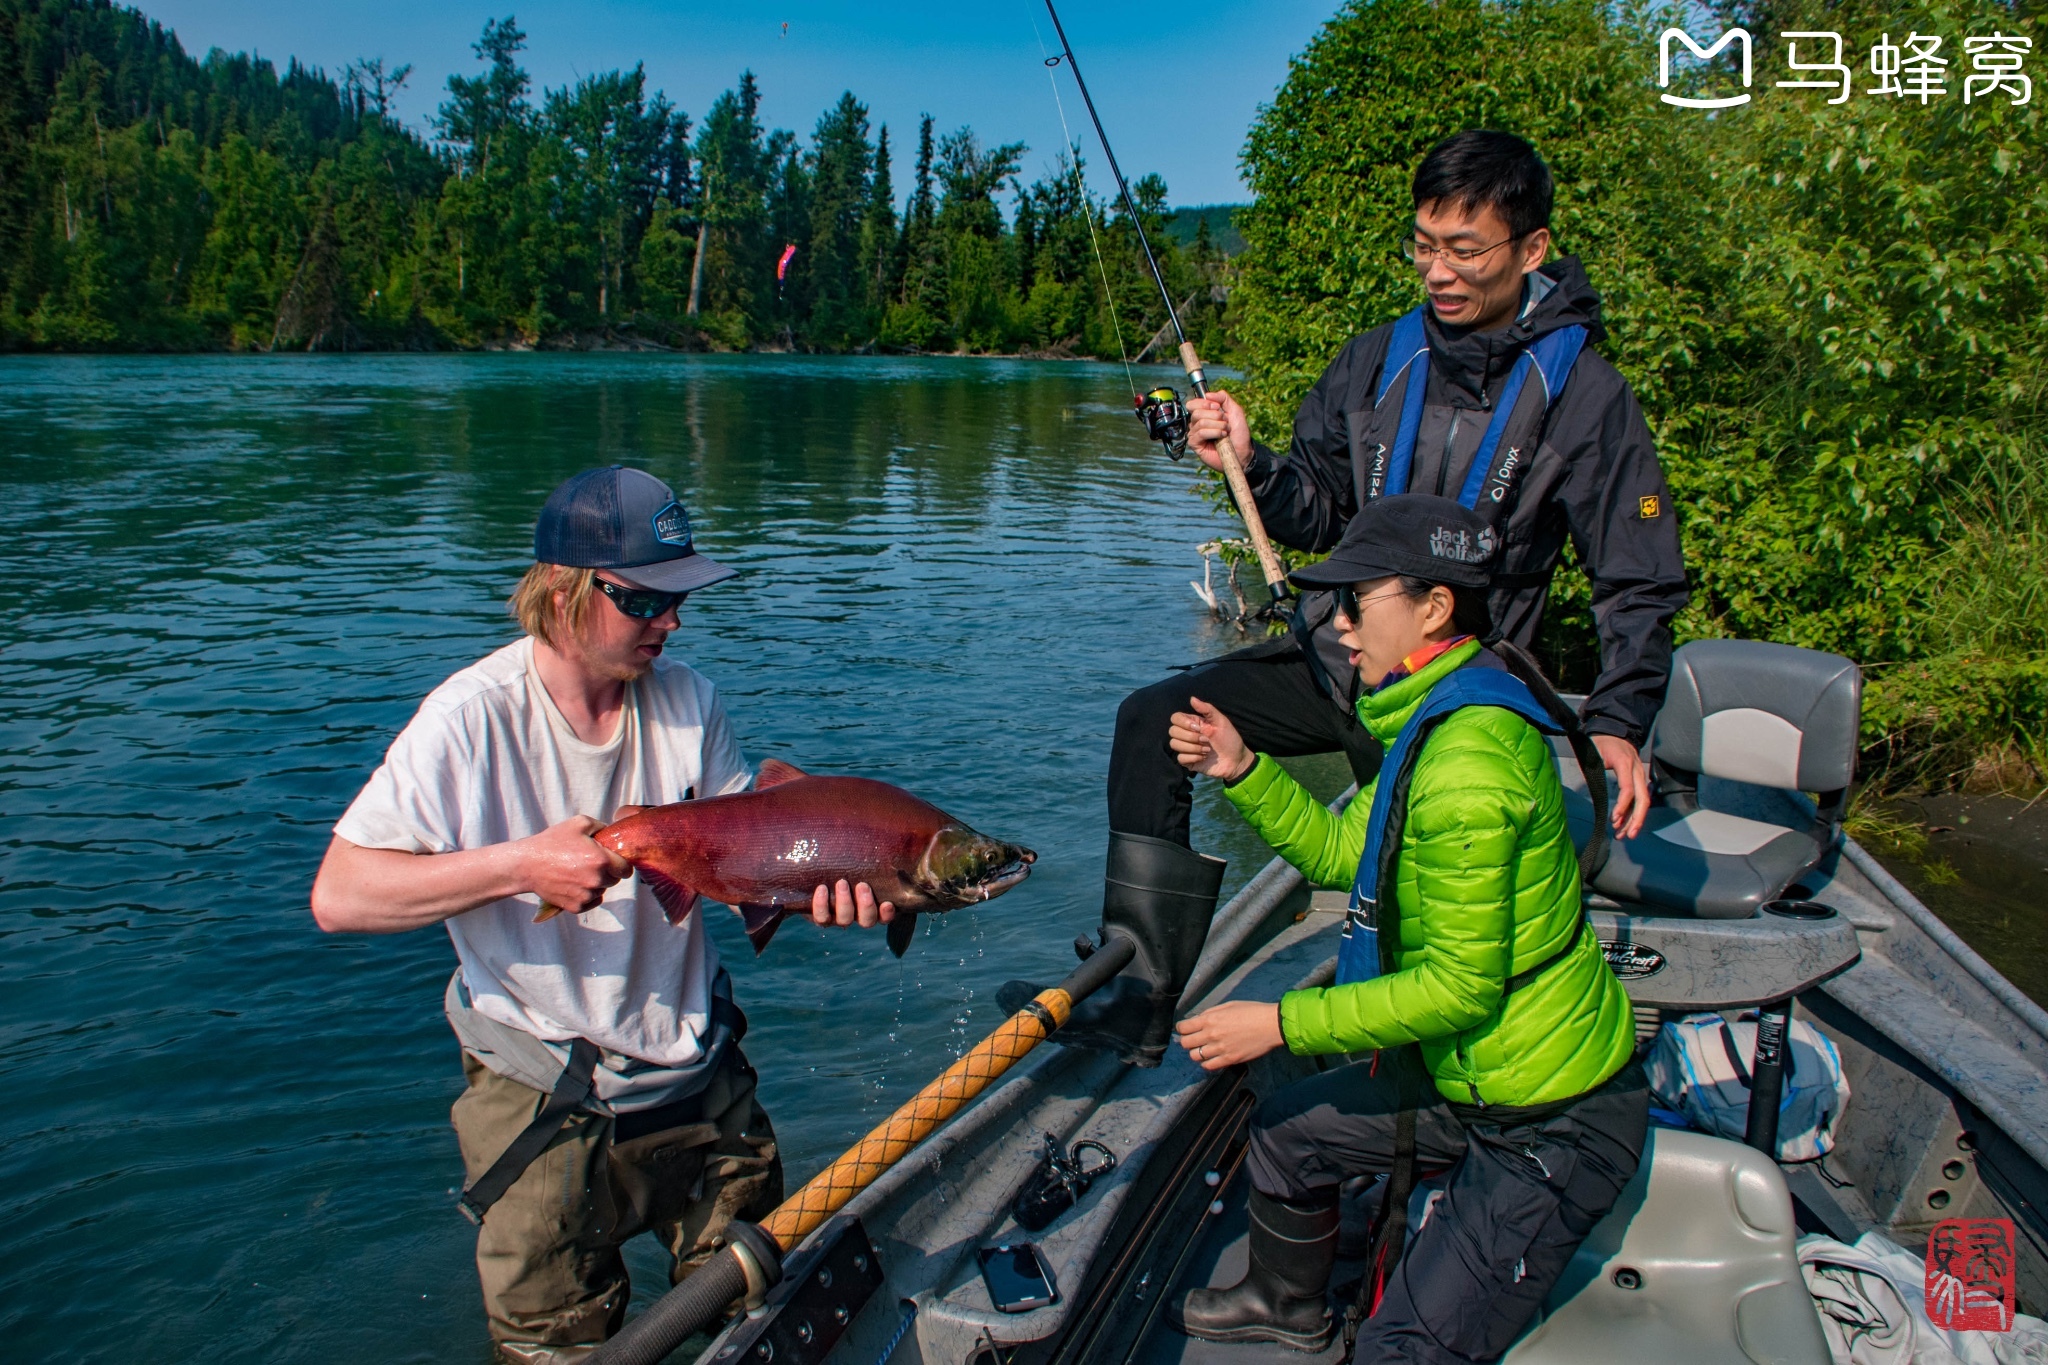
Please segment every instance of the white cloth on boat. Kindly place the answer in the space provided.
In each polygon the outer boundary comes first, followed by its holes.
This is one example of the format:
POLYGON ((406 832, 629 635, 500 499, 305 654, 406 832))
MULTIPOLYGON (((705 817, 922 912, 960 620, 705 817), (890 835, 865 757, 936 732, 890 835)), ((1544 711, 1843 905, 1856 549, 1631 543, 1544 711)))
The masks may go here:
MULTIPOLYGON (((533 641, 526 637, 455 674, 428 696, 334 831, 359 846, 433 854, 480 848, 526 837, 580 813, 605 822, 621 804, 657 804, 742 791, 752 778, 711 682, 686 665, 662 656, 648 675, 629 685, 618 733, 602 745, 577 739, 533 668, 533 641)), ((610 1052, 670 1071, 703 1063, 718 956, 698 913, 674 927, 636 875, 616 884, 592 911, 534 923, 539 899, 530 893, 499 900, 446 920, 473 1010, 554 1045, 548 1050, 566 1060, 568 1041, 584 1036, 610 1052)), ((596 1093, 615 1107, 636 1108, 631 1078, 599 1070, 596 1093)))
POLYGON ((1796 1245, 1802 1272, 1816 1306, 1835 1365, 2048 1365, 2048 1323, 2037 1317, 2017 1313, 2010 1331, 1957 1331, 1937 1327, 1925 1311, 1925 1261, 1875 1231, 1865 1233, 1853 1246, 1819 1235, 1802 1236, 1796 1245))

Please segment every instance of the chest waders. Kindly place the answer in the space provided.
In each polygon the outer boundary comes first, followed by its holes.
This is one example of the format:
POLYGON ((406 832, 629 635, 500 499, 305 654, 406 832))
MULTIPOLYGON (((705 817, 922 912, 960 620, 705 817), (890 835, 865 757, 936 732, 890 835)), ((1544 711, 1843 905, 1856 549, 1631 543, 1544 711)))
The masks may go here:
MULTIPOLYGON (((1507 642, 1496 648, 1507 670, 1470 664, 1446 674, 1417 708, 1387 750, 1369 814, 1366 839, 1340 940, 1335 977, 1337 986, 1361 982, 1398 969, 1399 928, 1394 890, 1414 768, 1426 743, 1445 718, 1467 706, 1495 706, 1512 711, 1544 734, 1568 738, 1592 796, 1594 826, 1579 863, 1586 885, 1604 862, 1609 844, 1607 788, 1601 758, 1576 717, 1551 688, 1527 653, 1507 642)), ((1405 1247, 1408 1207, 1415 1180, 1417 1113, 1427 1076, 1418 1045, 1411 1043, 1376 1057, 1373 1066, 1391 1065, 1401 1106, 1396 1116, 1394 1150, 1385 1192, 1374 1224, 1365 1276, 1345 1316, 1344 1337, 1347 1358, 1364 1320, 1374 1311, 1405 1247)), ((1573 953, 1586 934, 1587 922, 1582 912, 1564 945, 1504 981, 1499 1009, 1505 1009, 1509 996, 1573 953)), ((1472 1103, 1484 1107, 1475 1086, 1472 1103)))
MULTIPOLYGON (((1585 326, 1574 324, 1544 334, 1523 349, 1491 403, 1492 415, 1457 492, 1456 500, 1485 519, 1493 535, 1492 553, 1498 557, 1506 539, 1505 528, 1551 408, 1563 390, 1588 337, 1585 326)), ((1363 437, 1354 439, 1352 455, 1354 493, 1360 510, 1376 499, 1409 492, 1426 400, 1430 359, 1423 304, 1395 321, 1363 437)), ((1334 647, 1319 654, 1318 636, 1332 640, 1330 595, 1313 593, 1297 607, 1290 629, 1322 691, 1348 712, 1356 699, 1355 688, 1339 685, 1342 652, 1334 647)), ((1494 591, 1517 590, 1548 582, 1548 568, 1535 573, 1495 574, 1494 591)))
MULTIPOLYGON (((480 1227, 489 1209, 503 1197, 591 1095, 602 1052, 596 1043, 578 1036, 553 1086, 527 1126, 504 1149, 483 1174, 463 1187, 457 1201, 458 1212, 480 1227)), ((705 1046, 705 1080, 693 1094, 659 1107, 615 1116, 612 1140, 618 1142, 700 1121, 709 1080, 716 1069, 733 1064, 737 1057, 736 1047, 747 1031, 747 1018, 731 999, 729 982, 722 991, 715 982, 705 1046)), ((726 980, 721 968, 717 981, 726 980)))

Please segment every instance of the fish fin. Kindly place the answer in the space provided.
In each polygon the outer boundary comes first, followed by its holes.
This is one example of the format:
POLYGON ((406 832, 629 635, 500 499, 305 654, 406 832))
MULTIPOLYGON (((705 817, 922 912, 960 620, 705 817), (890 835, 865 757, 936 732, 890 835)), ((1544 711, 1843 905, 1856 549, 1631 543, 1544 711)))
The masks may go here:
POLYGON ((671 925, 680 925, 694 909, 699 898, 699 893, 657 870, 642 866, 636 868, 642 880, 653 892, 671 925))
POLYGON ((765 949, 788 912, 776 906, 752 904, 734 907, 742 915, 744 930, 758 955, 765 949))
POLYGON ((533 922, 537 924, 546 922, 565 912, 562 908, 542 901, 533 922))
POLYGON ((756 791, 764 790, 777 785, 807 777, 807 773, 788 763, 771 758, 763 761, 759 767, 754 786, 756 791))
POLYGON ((887 944, 894 955, 900 958, 905 954, 916 932, 917 912, 898 911, 887 927, 887 944))

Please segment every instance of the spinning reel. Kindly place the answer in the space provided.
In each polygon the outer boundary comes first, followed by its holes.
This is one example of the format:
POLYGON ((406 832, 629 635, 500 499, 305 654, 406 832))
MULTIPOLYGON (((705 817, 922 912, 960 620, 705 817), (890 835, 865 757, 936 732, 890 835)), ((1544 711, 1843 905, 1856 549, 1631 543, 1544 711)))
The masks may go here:
POLYGON ((1133 399, 1137 414, 1146 426, 1149 438, 1161 442, 1170 460, 1178 461, 1185 455, 1188 441, 1188 414, 1178 392, 1170 387, 1162 386, 1133 399))

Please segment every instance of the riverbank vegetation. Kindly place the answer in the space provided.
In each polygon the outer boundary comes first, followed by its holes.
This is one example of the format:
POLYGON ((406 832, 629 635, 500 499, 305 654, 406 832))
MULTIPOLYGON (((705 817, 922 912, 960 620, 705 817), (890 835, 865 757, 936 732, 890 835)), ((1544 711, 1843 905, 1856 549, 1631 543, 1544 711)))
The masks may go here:
MULTIPOLYGON (((379 57, 351 63, 340 75, 218 52, 194 60, 162 26, 104 0, 0 0, 0 349, 362 349, 584 344, 1038 352, 1112 357, 1144 348, 1164 321, 1127 218, 1085 188, 1071 153, 1025 184, 1023 143, 988 143, 971 128, 894 130, 913 139, 914 173, 900 201, 891 176, 890 135, 851 92, 822 114, 807 138, 763 125, 751 73, 692 118, 634 67, 536 93, 520 61, 526 38, 512 18, 490 22, 476 44, 477 70, 449 76, 430 139, 400 125, 390 105, 415 72, 379 57), (1089 245, 1092 231, 1108 261, 1107 286, 1089 245)), ((1202 222, 1185 246, 1165 231, 1167 186, 1150 175, 1133 185, 1140 212, 1197 333, 1219 347, 1225 261, 1202 222)))
MULTIPOLYGON (((1700 37, 1741 20, 1757 35, 1752 103, 1709 115, 1660 104, 1656 83, 1662 17, 1590 0, 1379 0, 1347 6, 1310 44, 1250 136, 1244 158, 1257 203, 1238 217, 1248 243, 1233 304, 1258 428, 1283 440, 1291 408, 1346 338, 1419 302, 1416 276, 1394 250, 1410 219, 1408 176, 1430 144, 1465 127, 1505 128, 1531 138, 1557 174, 1557 249, 1581 256, 1606 305, 1606 353, 1632 382, 1651 420, 1676 496, 1694 594, 1679 637, 1735 635, 1843 652, 1866 668, 1867 771, 1894 783, 2034 789, 2048 766, 2048 418, 2048 181, 2040 97, 2014 108, 2010 91, 1964 104, 1965 35, 2036 34, 2030 5, 1775 0, 1690 23, 1700 37), (1946 34, 1947 95, 1922 102, 1867 94, 1867 51, 1884 32, 1946 34), (1774 88, 1785 69, 1783 29, 1842 32, 1857 93, 1833 107, 1826 92, 1774 88)), ((1549 658, 1582 685, 1596 656, 1581 575, 1561 573, 1546 626, 1549 658)), ((1726 66, 1679 80, 1740 82, 1726 66)))

